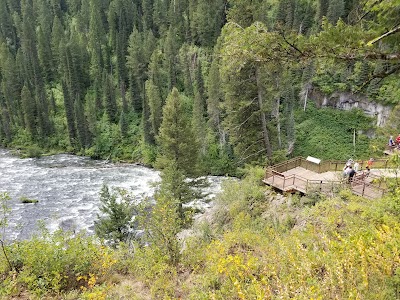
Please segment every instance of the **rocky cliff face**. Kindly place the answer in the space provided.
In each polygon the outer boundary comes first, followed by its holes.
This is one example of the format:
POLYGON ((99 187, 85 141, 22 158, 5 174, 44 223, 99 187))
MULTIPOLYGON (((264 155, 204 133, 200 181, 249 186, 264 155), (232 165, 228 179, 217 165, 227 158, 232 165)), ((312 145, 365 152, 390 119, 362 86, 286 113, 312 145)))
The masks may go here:
MULTIPOLYGON (((370 116, 375 117, 376 121, 376 126, 382 127, 386 122, 393 107, 388 106, 384 106, 378 103, 372 102, 365 96, 356 95, 349 92, 336 92, 330 95, 326 95, 321 92, 312 86, 308 86, 308 97, 310 101, 314 101, 318 107, 328 107, 345 110, 350 110, 356 108, 363 110, 366 114, 370 116)), ((307 91, 303 91, 302 94, 303 102, 307 91)))

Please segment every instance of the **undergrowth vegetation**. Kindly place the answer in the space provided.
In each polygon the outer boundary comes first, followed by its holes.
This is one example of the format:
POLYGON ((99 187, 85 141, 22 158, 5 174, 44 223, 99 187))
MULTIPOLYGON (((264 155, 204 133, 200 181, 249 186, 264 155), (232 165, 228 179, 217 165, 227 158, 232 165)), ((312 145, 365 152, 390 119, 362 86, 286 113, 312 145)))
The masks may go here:
POLYGON ((378 200, 367 200, 343 190, 334 198, 320 197, 311 201, 297 195, 278 195, 261 184, 263 169, 251 169, 241 181, 229 180, 224 185, 224 190, 216 201, 216 205, 205 219, 213 221, 196 222, 192 235, 179 235, 182 247, 178 260, 172 262, 159 245, 143 244, 128 247, 122 244, 116 249, 105 248, 93 238, 60 232, 9 245, 5 248, 14 268, 10 269, 3 254, 0 255, 1 295, 6 300, 24 292, 32 299, 123 299, 127 297, 131 299, 398 299, 400 295, 400 190, 394 189, 392 194, 378 200))
POLYGON ((343 111, 328 108, 318 109, 313 105, 309 105, 306 111, 297 111, 296 139, 296 144, 294 156, 307 156, 309 155, 325 159, 348 160, 350 157, 369 158, 371 150, 369 148, 370 141, 366 134, 373 126, 372 119, 359 110, 343 111))

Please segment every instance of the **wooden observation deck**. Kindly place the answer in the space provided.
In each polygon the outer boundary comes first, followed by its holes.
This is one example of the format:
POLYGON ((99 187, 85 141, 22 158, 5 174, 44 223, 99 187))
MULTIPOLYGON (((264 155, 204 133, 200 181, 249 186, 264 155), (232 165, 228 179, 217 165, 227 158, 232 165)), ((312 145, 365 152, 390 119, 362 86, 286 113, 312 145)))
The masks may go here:
MULTIPOLYGON (((320 192, 326 194, 334 194, 346 187, 350 188, 353 193, 370 199, 382 197, 387 190, 381 186, 383 173, 380 171, 388 168, 388 159, 380 159, 374 160, 373 167, 370 173, 364 170, 359 170, 353 179, 351 183, 348 183, 348 179, 343 177, 343 168, 347 162, 343 161, 321 161, 317 159, 311 158, 306 159, 302 157, 298 157, 276 165, 267 167, 263 182, 271 186, 284 192, 299 192, 303 194, 307 194, 315 192, 320 192)), ((366 161, 358 161, 360 167, 366 166, 366 161)))

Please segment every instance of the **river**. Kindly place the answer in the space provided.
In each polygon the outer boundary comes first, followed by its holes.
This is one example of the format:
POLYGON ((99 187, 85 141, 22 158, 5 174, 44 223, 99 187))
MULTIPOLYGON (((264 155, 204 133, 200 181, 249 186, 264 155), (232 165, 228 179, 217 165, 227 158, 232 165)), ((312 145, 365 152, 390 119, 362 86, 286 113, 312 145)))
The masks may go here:
MULTIPOLYGON (((94 223, 99 212, 99 193, 103 184, 113 187, 118 187, 126 189, 139 201, 145 197, 154 195, 154 183, 160 180, 159 171, 141 166, 128 164, 116 164, 68 154, 61 154, 36 158, 22 159, 12 155, 8 150, 0 149, 0 192, 8 192, 11 198, 8 204, 12 210, 8 217, 9 222, 5 235, 7 241, 26 239, 39 232, 39 223, 43 223, 50 233, 59 228, 66 230, 87 231, 89 235, 94 233, 94 223), (38 203, 21 203, 21 197, 38 200, 38 203)), ((208 199, 195 203, 196 206, 206 208, 211 205, 210 200, 220 189, 221 177, 208 177, 211 186, 207 190, 210 194, 208 199)))

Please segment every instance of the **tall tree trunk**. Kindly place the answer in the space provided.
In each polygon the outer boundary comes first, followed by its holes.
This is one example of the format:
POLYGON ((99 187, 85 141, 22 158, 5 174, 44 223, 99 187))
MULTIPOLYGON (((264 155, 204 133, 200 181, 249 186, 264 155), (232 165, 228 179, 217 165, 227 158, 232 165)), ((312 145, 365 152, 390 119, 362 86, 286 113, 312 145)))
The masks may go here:
POLYGON ((279 112, 280 106, 280 102, 281 98, 279 97, 276 98, 275 109, 273 110, 275 110, 274 114, 277 124, 278 142, 279 149, 283 148, 282 147, 281 129, 280 110, 279 112))
POLYGON ((260 111, 260 117, 262 129, 264 145, 265 146, 267 158, 270 158, 272 155, 272 150, 270 142, 269 135, 267 128, 267 120, 265 112, 263 110, 264 94, 264 90, 262 85, 261 82, 260 76, 261 76, 259 67, 257 64, 256 69, 256 77, 258 102, 260 111))

